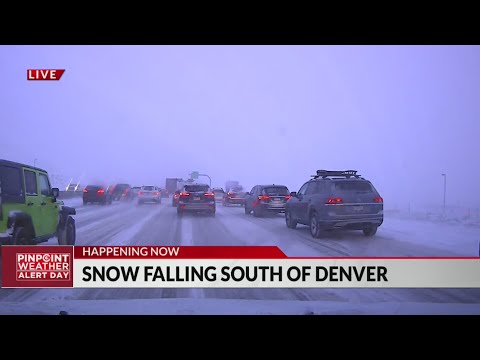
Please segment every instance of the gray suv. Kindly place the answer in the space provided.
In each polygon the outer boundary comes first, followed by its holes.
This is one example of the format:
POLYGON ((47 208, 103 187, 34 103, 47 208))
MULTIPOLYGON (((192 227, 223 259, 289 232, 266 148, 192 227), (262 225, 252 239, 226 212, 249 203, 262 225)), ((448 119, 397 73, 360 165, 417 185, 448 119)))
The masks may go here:
POLYGON ((371 182, 358 175, 356 170, 338 171, 317 170, 317 175, 303 185, 298 192, 291 192, 291 197, 287 202, 285 208, 285 218, 287 227, 293 229, 299 224, 310 226, 311 235, 315 238, 319 238, 323 230, 343 229, 348 230, 362 230, 366 236, 372 236, 376 234, 377 228, 383 224, 383 200, 371 182))

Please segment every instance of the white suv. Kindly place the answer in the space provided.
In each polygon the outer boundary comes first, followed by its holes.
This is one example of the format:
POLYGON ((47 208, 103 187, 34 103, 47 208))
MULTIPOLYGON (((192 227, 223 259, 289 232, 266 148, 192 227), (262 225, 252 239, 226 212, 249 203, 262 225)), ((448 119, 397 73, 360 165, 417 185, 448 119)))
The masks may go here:
POLYGON ((138 192, 138 204, 142 204, 146 202, 154 202, 158 204, 162 203, 161 202, 161 190, 156 186, 142 186, 138 192))

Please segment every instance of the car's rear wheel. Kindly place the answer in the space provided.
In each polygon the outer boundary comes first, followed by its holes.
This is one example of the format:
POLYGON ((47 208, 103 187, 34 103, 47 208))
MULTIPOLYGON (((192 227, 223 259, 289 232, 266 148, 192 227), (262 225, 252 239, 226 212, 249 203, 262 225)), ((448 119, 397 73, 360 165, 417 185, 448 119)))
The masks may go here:
POLYGON ((67 219, 67 222, 64 229, 57 235, 58 239, 58 244, 61 245, 75 245, 76 239, 76 228, 75 221, 70 215, 67 219))
POLYGON ((254 217, 261 217, 263 216, 263 212, 257 207, 256 206, 253 210, 253 213, 254 217))
POLYGON ((215 217, 216 213, 215 211, 211 211, 209 214, 210 216, 215 217))
POLYGON ((291 229, 295 229, 297 227, 297 223, 296 221, 292 219, 291 212, 286 210, 285 215, 286 226, 291 229))
POLYGON ((320 238, 321 236, 321 229, 319 225, 317 212, 316 214, 315 212, 311 215, 310 220, 310 230, 312 237, 316 238, 320 238))
POLYGON ((377 229, 379 229, 375 226, 374 226, 364 229, 363 230, 364 235, 369 237, 373 236, 377 233, 377 229))
POLYGON ((249 215, 250 214, 252 210, 248 208, 248 207, 245 203, 244 212, 245 210, 245 214, 249 215))
POLYGON ((183 216, 183 212, 184 213, 182 209, 181 211, 178 207, 177 210, 177 215, 179 216, 183 216))
POLYGON ((15 227, 14 234, 13 232, 12 244, 15 245, 30 245, 32 241, 31 237, 29 233, 25 227, 17 226, 19 227, 15 227))

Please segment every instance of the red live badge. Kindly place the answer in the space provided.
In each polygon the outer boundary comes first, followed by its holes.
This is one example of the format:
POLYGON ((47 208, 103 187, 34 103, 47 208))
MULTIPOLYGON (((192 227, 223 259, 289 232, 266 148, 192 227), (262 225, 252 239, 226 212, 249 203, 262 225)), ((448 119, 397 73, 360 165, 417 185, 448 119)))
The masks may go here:
POLYGON ((50 80, 50 81, 54 80, 59 81, 65 71, 65 69, 28 69, 27 72, 27 80, 50 80))

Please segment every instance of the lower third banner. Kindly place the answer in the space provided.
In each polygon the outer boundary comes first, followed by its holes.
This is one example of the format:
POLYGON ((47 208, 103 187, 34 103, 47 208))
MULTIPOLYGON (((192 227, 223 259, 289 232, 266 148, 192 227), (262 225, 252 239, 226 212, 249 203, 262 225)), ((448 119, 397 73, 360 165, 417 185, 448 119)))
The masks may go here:
POLYGON ((366 258, 346 257, 310 258, 288 257, 277 247, 199 246, 60 246, 56 247, 22 246, 3 246, 2 251, 2 288, 178 288, 480 288, 480 258, 394 258, 366 258))

